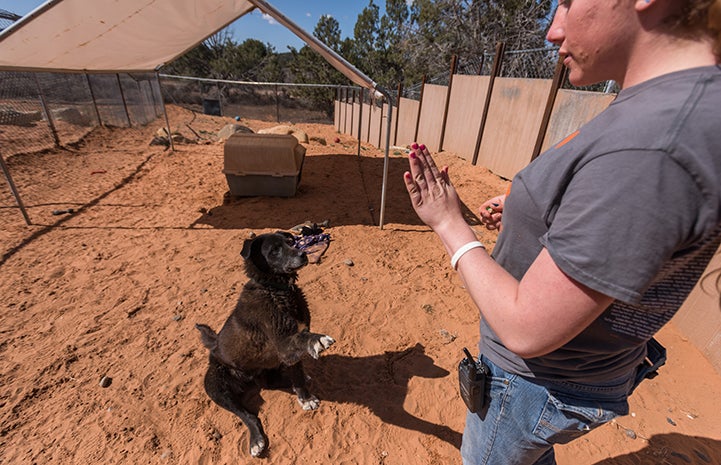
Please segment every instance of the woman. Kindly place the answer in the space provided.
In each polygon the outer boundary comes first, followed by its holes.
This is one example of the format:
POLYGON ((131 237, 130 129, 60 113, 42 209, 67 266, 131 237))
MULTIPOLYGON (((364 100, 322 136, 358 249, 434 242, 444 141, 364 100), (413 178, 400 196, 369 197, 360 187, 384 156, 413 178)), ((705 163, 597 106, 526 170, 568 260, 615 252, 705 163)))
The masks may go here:
POLYGON ((721 242, 721 77, 718 54, 721 50, 721 0, 569 0, 560 2, 546 39, 558 45, 572 84, 579 86, 614 79, 622 90, 608 108, 574 134, 539 157, 515 177, 509 194, 481 204, 481 219, 490 228, 502 228, 492 258, 485 252, 461 214, 460 201, 445 168, 439 170, 425 147, 414 145, 404 179, 413 207, 421 219, 438 234, 481 314, 481 360, 491 371, 482 410, 467 415, 461 452, 465 464, 555 464, 553 444, 565 443, 628 411, 627 398, 640 380, 649 339, 676 313, 721 242))

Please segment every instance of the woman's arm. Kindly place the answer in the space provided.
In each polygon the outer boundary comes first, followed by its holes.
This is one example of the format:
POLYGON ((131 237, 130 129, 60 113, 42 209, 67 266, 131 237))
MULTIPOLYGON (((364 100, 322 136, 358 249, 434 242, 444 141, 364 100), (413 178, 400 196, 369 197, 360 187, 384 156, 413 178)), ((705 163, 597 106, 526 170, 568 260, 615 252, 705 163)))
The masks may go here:
MULTIPOLYGON (((481 312, 482 316, 507 348, 522 357, 527 358, 543 355, 560 347, 572 339, 595 320, 614 299, 582 285, 566 275, 554 262, 547 250, 543 249, 520 282, 510 275, 482 249, 474 248, 464 254, 458 262, 458 270, 472 299, 481 312)), ((404 179, 413 207, 421 219, 437 233, 450 257, 465 244, 477 240, 475 234, 463 217, 457 192, 449 180, 447 166, 439 171, 426 147, 421 146, 410 153, 410 171, 404 174, 404 179)))

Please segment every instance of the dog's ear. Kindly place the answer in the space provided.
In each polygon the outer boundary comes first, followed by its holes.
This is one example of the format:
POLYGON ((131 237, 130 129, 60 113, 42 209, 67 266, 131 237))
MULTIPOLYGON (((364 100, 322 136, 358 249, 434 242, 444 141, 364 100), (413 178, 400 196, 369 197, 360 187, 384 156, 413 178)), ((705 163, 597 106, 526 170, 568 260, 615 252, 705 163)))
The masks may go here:
POLYGON ((244 242, 243 247, 241 251, 241 256, 246 260, 250 257, 255 239, 255 238, 251 239, 246 239, 244 242))
POLYGON ((287 239, 294 239, 294 235, 285 231, 283 231, 279 230, 274 233, 279 234, 283 236, 287 239))

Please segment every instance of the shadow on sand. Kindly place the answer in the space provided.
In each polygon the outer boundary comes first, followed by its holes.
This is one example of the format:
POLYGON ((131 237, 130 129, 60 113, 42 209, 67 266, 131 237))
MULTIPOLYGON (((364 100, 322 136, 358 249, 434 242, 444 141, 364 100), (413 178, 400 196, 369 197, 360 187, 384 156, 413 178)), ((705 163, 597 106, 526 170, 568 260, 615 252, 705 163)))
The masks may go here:
MULTIPOLYGON (((384 159, 345 154, 329 154, 306 157, 295 197, 234 197, 227 194, 223 204, 213 207, 206 213, 197 218, 193 225, 201 224, 220 229, 278 229, 285 230, 307 221, 320 223, 328 218, 332 226, 353 225, 379 225, 380 219, 383 167, 384 159), (280 218, 272 213, 279 210, 295 212, 280 218), (353 176, 341 177, 339 173, 354 173, 353 176)), ((395 223, 410 225, 422 225, 411 205, 403 180, 403 174, 409 167, 405 157, 394 156, 389 159, 384 220, 384 224, 395 223)), ((479 219, 464 206, 467 221, 471 224, 479 224, 479 219)))
POLYGON ((636 465, 641 464, 686 465, 690 464, 707 465, 716 465, 721 464, 721 441, 697 436, 690 436, 674 433, 654 435, 649 440, 647 446, 636 452, 610 458, 597 462, 592 465, 636 465))

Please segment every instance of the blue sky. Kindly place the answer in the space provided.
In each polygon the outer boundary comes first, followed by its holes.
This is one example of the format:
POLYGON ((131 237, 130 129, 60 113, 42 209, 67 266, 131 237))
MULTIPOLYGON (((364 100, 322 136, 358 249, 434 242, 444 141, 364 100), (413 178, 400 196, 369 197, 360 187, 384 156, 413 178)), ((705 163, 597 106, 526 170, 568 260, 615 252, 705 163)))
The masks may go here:
MULTIPOLYGON (((311 34, 322 15, 331 15, 339 22, 341 31, 341 38, 351 37, 357 17, 361 10, 368 5, 369 0, 269 0, 269 2, 302 28, 311 34)), ((248 38, 254 38, 274 46, 277 52, 286 52, 288 44, 298 49, 303 45, 302 41, 284 27, 264 17, 257 10, 235 21, 231 27, 234 39, 239 43, 248 38)), ((44 0, 0 0, 0 8, 21 15, 25 15, 44 3, 44 0)), ((385 10, 385 0, 373 0, 380 7, 381 16, 385 10)))

